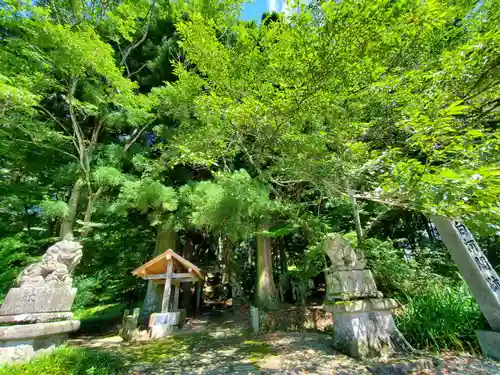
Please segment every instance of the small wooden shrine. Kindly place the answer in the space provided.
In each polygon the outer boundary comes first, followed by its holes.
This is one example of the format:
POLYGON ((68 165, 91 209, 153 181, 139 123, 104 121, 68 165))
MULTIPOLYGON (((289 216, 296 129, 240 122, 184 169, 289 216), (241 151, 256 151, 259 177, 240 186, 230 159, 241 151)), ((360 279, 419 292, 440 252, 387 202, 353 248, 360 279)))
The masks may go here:
POLYGON ((162 299, 161 312, 152 314, 150 321, 150 327, 152 328, 151 337, 154 338, 162 337, 172 333, 175 326, 181 325, 184 318, 178 308, 179 302, 179 294, 180 284, 184 282, 196 283, 196 308, 199 312, 204 276, 198 267, 170 249, 169 249, 133 271, 132 274, 147 280, 151 280, 156 284, 164 284, 164 290, 162 299))

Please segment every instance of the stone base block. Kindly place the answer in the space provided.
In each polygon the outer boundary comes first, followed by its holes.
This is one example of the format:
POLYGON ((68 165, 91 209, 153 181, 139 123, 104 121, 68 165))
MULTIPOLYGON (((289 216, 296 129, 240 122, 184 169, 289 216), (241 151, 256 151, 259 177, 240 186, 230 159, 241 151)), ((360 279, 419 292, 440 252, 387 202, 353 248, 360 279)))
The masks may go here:
POLYGON ((178 326, 171 325, 167 324, 159 324, 151 327, 151 339, 158 339, 165 338, 172 335, 179 330, 178 326))
MULTIPOLYGON (((180 310, 175 312, 163 313, 155 313, 151 314, 149 322, 149 327, 160 324, 179 325, 181 322, 181 314, 180 310)), ((184 313, 184 317, 185 319, 185 315, 184 313)))
POLYGON ((326 287, 327 293, 326 300, 330 302, 337 300, 348 300, 356 298, 366 298, 372 297, 374 298, 381 297, 381 293, 377 291, 377 288, 372 274, 370 270, 346 270, 344 271, 335 271, 326 273, 326 287))
POLYGON ((475 331, 482 351, 484 356, 497 360, 500 360, 500 332, 490 331, 475 331))
POLYGON ((376 311, 366 312, 362 311, 360 312, 337 314, 333 313, 334 348, 356 358, 386 357, 398 353, 407 353, 413 350, 409 343, 404 338, 395 325, 393 317, 390 311, 376 311))
POLYGON ((80 322, 71 320, 69 321, 63 321, 44 323, 16 325, 10 326, 0 327, 0 363, 13 362, 20 362, 30 360, 35 356, 53 349, 65 342, 69 332, 75 331, 79 328, 80 322))
POLYGON ((0 315, 17 315, 24 314, 45 313, 70 312, 76 293, 77 289, 67 286, 50 288, 48 287, 34 287, 12 288, 9 291, 0 309, 0 315))
POLYGON ((395 300, 387 298, 382 299, 369 299, 349 301, 338 301, 334 303, 324 305, 323 309, 332 313, 335 315, 341 315, 365 312, 390 311, 398 307, 399 305, 395 300))
POLYGON ((3 341, 23 340, 42 337, 72 332, 78 330, 81 321, 73 320, 70 321, 63 321, 32 324, 27 324, 8 326, 0 327, 0 346, 3 341))
POLYGON ((3 324, 21 323, 25 322, 34 323, 47 322, 59 320, 71 320, 73 314, 70 312, 56 312, 54 313, 40 313, 28 314, 8 315, 0 316, 0 325, 3 324))
POLYGON ((186 314, 186 309, 182 309, 174 312, 164 313, 156 313, 152 314, 150 318, 149 327, 151 327, 151 338, 154 339, 163 338, 171 335, 178 331, 183 325, 185 320, 186 314))
POLYGON ((0 364, 29 361, 38 355, 47 353, 66 342, 67 338, 67 334, 63 334, 59 335, 53 335, 48 337, 31 339, 0 342, 0 364))

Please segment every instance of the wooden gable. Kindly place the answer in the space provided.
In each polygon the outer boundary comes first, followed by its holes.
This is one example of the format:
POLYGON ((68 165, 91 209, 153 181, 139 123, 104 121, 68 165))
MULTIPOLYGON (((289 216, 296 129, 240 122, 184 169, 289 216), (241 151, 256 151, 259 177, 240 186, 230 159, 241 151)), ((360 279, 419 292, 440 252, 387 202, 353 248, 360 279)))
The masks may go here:
POLYGON ((169 248, 163 253, 139 267, 132 272, 133 275, 144 278, 151 279, 155 278, 154 275, 160 276, 165 274, 169 260, 173 260, 173 273, 191 274, 194 278, 202 280, 204 277, 201 271, 198 267, 181 256, 169 248))

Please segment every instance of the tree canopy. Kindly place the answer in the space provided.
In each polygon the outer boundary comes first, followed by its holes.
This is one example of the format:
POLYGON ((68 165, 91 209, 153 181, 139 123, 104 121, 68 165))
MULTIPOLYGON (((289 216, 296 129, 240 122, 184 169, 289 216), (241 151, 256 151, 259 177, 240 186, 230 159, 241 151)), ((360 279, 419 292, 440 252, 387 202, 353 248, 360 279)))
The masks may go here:
POLYGON ((296 301, 310 279, 319 275, 328 263, 320 245, 327 232, 343 233, 370 261, 385 293, 402 293, 410 290, 400 272, 389 273, 398 267, 415 276, 415 285, 428 277, 458 279, 454 267, 427 217, 439 214, 466 222, 479 237, 493 264, 499 265, 500 171, 500 5, 498 1, 442 0, 400 0, 314 1, 296 6, 291 14, 265 14, 260 23, 239 20, 243 4, 237 0, 173 2, 163 0, 66 2, 62 0, 31 2, 8 0, 0 2, 0 223, 0 262, 9 270, 0 275, 6 289, 14 283, 18 271, 58 238, 75 238, 84 243, 85 255, 76 280, 91 292, 86 303, 142 297, 145 291, 128 272, 162 247, 176 244, 181 255, 209 268, 221 269, 236 298, 241 289, 264 307, 272 307, 293 288, 296 301))

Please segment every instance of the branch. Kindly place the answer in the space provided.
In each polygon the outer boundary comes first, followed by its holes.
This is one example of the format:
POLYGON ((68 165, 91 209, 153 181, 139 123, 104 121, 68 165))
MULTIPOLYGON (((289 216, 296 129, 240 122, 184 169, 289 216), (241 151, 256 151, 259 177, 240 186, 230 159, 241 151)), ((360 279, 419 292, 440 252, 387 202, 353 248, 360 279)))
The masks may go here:
POLYGON ((395 201, 391 200, 384 200, 381 198, 373 196, 367 195, 357 194, 355 194, 352 196, 358 199, 367 200, 386 205, 394 207, 406 208, 407 207, 403 200, 396 200, 395 201))
POLYGON ((130 46, 125 52, 120 63, 120 65, 126 65, 126 58, 127 60, 129 54, 136 48, 140 46, 145 40, 147 36, 149 29, 151 21, 154 15, 156 0, 153 0, 150 10, 148 10, 148 14, 149 12, 151 13, 145 28, 144 34, 138 42, 130 46))
POLYGON ((132 135, 132 137, 125 145, 123 151, 126 152, 130 149, 130 148, 137 140, 143 133, 156 119, 156 117, 155 117, 146 124, 138 131, 137 132, 137 128, 132 135))
POLYGON ((60 127, 70 135, 73 135, 73 133, 69 131, 67 127, 60 122, 52 113, 45 108, 44 107, 40 107, 40 109, 50 116, 60 127))
MULTIPOLYGON (((130 71, 127 63, 126 62, 125 60, 122 65, 124 65, 126 69, 127 73, 127 77, 131 76, 130 75, 130 71)), ((122 55, 123 57, 124 54, 119 43, 117 43, 118 51, 119 49, 120 55, 122 55)))
POLYGON ((68 92, 68 97, 67 99, 69 107, 71 121, 74 133, 78 141, 77 150, 79 153, 81 166, 87 175, 90 168, 85 146, 84 135, 78 123, 75 113, 73 103, 72 103, 78 80, 73 78, 72 77, 70 88, 68 92))
POLYGON ((399 210, 399 208, 392 207, 387 209, 379 214, 363 231, 362 240, 366 239, 371 232, 380 224, 386 219, 394 213, 394 212, 399 210))
MULTIPOLYGON (((60 152, 75 159, 76 161, 80 160, 74 155, 55 147, 50 146, 43 144, 38 143, 32 140, 28 141, 12 137, 11 135, 6 132, 1 129, 0 128, 0 132, 1 132, 7 136, 10 140, 17 142, 25 143, 34 145, 39 147, 48 149, 60 152)), ((31 137, 28 133, 26 134, 31 137)))
POLYGON ((127 66, 126 66, 128 73, 127 78, 129 78, 133 75, 137 74, 138 73, 147 66, 147 62, 143 64, 140 68, 135 71, 131 73, 130 72, 127 66))

